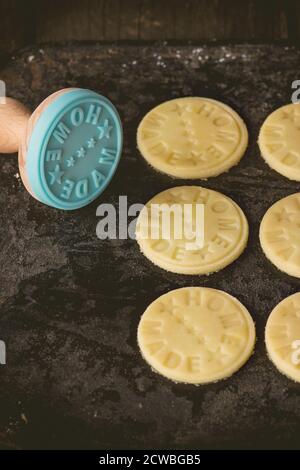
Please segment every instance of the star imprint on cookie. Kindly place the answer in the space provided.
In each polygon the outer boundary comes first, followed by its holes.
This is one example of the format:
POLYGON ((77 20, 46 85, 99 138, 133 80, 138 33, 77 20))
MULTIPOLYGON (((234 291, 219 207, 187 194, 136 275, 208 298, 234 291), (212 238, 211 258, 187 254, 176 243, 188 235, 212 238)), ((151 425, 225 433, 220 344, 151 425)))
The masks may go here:
POLYGON ((300 115, 293 110, 288 112, 284 110, 282 112, 281 118, 282 116, 282 120, 289 120, 295 124, 295 125, 300 124, 300 115))
POLYGON ((282 208, 280 211, 275 214, 278 221, 279 222, 290 222, 291 220, 291 218, 290 218, 292 214, 288 212, 285 208, 282 208))

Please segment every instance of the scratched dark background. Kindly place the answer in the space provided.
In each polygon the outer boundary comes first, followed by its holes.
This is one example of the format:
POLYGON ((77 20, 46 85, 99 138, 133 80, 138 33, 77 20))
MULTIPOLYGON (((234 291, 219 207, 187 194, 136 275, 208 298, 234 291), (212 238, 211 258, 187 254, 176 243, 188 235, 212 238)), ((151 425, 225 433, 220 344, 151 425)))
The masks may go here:
POLYGON ((17 155, 0 157, 0 244, 0 338, 7 343, 7 366, 0 366, 0 447, 9 449, 72 448, 171 448, 299 448, 300 418, 300 386, 280 374, 266 356, 263 331, 268 314, 281 299, 299 290, 300 281, 279 272, 263 257, 258 240, 259 223, 267 208, 278 199, 299 190, 299 183, 289 181, 267 167, 261 157, 256 143, 259 127, 270 111, 290 101, 292 80, 299 79, 300 50, 296 46, 280 44, 222 44, 222 36, 217 44, 205 45, 205 40, 187 44, 113 42, 108 44, 98 42, 58 44, 42 44, 30 45, 5 56, 0 78, 6 81, 9 95, 21 100, 32 109, 51 92, 67 86, 79 86, 93 89, 107 96, 114 102, 122 117, 125 137, 123 154, 119 168, 110 186, 100 198, 88 207, 72 212, 59 211, 40 204, 25 191, 18 174, 17 155), (218 190, 232 197, 244 210, 250 225, 250 240, 244 254, 229 267, 208 277, 175 275, 157 268, 141 255, 134 240, 101 241, 96 238, 96 207, 103 202, 117 205, 119 195, 128 195, 129 203, 145 202, 156 193, 172 186, 192 183, 218 190), (256 324, 257 338, 255 353, 241 370, 225 381, 205 386, 177 385, 152 372, 139 353, 136 340, 136 330, 141 315, 150 302, 167 290, 190 285, 201 285, 222 289, 237 297, 250 311, 256 324), (190 95, 206 96, 224 101, 239 112, 247 124, 250 135, 250 145, 240 164, 228 172, 204 182, 176 180, 156 172, 147 165, 136 149, 136 128, 142 116, 155 105, 167 99, 190 95))
POLYGON ((153 0, 4 0, 0 0, 0 16, 1 20, 0 39, 0 56, 7 58, 11 52, 27 45, 48 43, 57 44, 67 40, 111 41, 130 40, 142 41, 165 40, 185 41, 189 40, 198 41, 216 40, 223 41, 250 41, 271 42, 283 40, 300 41, 300 0, 153 0))

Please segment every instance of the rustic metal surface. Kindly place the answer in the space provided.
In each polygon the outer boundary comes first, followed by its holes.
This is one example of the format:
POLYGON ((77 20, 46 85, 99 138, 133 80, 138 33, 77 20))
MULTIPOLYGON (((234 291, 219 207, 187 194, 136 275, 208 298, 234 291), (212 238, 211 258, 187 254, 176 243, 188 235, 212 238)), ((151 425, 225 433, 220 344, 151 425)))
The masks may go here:
POLYGON ((124 123, 125 141, 122 161, 110 186, 98 200, 84 209, 67 213, 44 206, 32 198, 24 189, 17 174, 17 156, 0 156, 1 193, 0 232, 1 247, 0 262, 0 336, 7 344, 7 365, 0 367, 0 442, 23 448, 160 448, 299 447, 300 417, 300 386, 278 373, 266 356, 263 334, 268 313, 281 299, 299 290, 300 281, 277 271, 263 256, 258 241, 259 222, 267 208, 278 199, 299 190, 299 184, 287 180, 268 168, 260 157, 256 142, 259 126, 270 111, 290 101, 292 81, 298 78, 300 51, 289 47, 269 46, 228 46, 176 47, 164 45, 149 47, 123 46, 104 46, 94 44, 27 50, 10 62, 0 77, 6 80, 9 94, 33 108, 52 91, 68 86, 87 87, 107 95, 119 109, 124 123), (229 267, 208 277, 175 275, 157 268, 141 255, 134 240, 100 241, 96 236, 96 207, 102 202, 118 204, 118 195, 128 195, 130 203, 145 202, 156 193, 172 186, 188 183, 157 173, 144 162, 136 148, 136 129, 140 119, 151 107, 165 100, 184 95, 205 96, 222 100, 238 111, 246 121, 250 132, 250 145, 241 163, 226 174, 198 183, 231 196, 244 209, 250 224, 250 241, 245 253, 229 267), (153 373, 140 356, 136 342, 136 332, 140 315, 151 301, 168 290, 189 285, 200 285, 223 289, 235 296, 246 305, 255 320, 258 338, 255 353, 244 367, 228 380, 204 386, 177 385, 153 373))

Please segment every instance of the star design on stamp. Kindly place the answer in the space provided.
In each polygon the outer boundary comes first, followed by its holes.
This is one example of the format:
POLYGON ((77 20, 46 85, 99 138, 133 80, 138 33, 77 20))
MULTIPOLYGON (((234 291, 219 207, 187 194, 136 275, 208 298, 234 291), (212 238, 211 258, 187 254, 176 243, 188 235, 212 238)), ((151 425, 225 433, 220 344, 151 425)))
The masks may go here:
POLYGON ((67 166, 69 167, 73 167, 75 165, 75 161, 74 157, 69 157, 71 158, 67 159, 67 166))
POLYGON ((109 139, 110 137, 110 132, 111 132, 113 127, 109 125, 108 119, 105 119, 103 125, 97 127, 100 133, 98 139, 100 140, 104 137, 109 139))
POLYGON ((88 148, 94 148, 96 144, 96 142, 94 138, 93 137, 87 141, 87 144, 88 148))
POLYGON ((291 220, 290 218, 292 214, 291 214, 284 208, 282 208, 279 212, 275 214, 277 218, 278 222, 290 222, 291 220))
POLYGON ((61 171, 60 166, 58 163, 55 167, 54 171, 50 171, 48 172, 51 177, 50 185, 52 185, 56 182, 60 184, 62 183, 62 176, 64 175, 64 171, 61 171))
POLYGON ((77 157, 80 158, 84 158, 86 154, 86 152, 84 148, 85 147, 81 147, 77 152, 77 157))

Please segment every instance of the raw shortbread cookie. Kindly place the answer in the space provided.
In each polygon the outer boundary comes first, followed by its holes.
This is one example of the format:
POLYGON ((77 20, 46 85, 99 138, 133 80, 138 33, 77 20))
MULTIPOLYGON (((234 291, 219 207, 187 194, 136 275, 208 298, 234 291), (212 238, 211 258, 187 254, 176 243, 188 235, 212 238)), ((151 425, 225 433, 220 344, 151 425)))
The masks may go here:
POLYGON ((300 292, 286 298, 282 301, 274 308, 269 317, 266 325, 265 334, 265 339, 268 355, 277 368, 284 374, 295 381, 300 382, 300 292))
POLYGON ((245 152, 248 141, 248 133, 245 124, 238 114, 225 104, 212 99, 196 97, 189 97, 171 100, 163 103, 151 110, 143 119, 138 127, 137 138, 138 148, 148 163, 158 170, 179 178, 205 178, 218 175, 237 164, 245 152))
POLYGON ((266 256, 278 269, 296 277, 300 277, 300 193, 295 193, 278 201, 270 207, 263 217, 260 227, 260 232, 259 234, 261 246, 266 256))
POLYGON ((217 381, 230 376, 240 368, 247 360, 253 351, 255 340, 255 329, 253 321, 248 311, 237 299, 222 291, 214 289, 201 287, 188 287, 171 291, 155 300, 146 310, 141 318, 138 329, 138 342, 142 355, 155 371, 177 382, 199 384, 217 381))
POLYGON ((289 104, 276 110, 267 117, 261 128, 258 142, 262 156, 271 168, 283 175, 292 180, 300 181, 300 106, 297 104, 289 104))
POLYGON ((248 224, 244 214, 240 208, 233 200, 218 192, 198 186, 183 186, 169 189, 160 193, 152 198, 145 206, 147 213, 145 218, 144 208, 137 219, 136 238, 142 252, 148 259, 158 266, 168 271, 184 274, 207 274, 218 271, 234 261, 242 252, 247 244, 248 236, 248 224), (162 227, 162 216, 166 214, 168 209, 177 205, 181 206, 183 214, 186 204, 192 205, 193 209, 202 204, 204 205, 204 218, 200 223, 195 209, 192 213, 192 220, 183 217, 183 227, 181 239, 175 237, 175 223, 173 218, 173 229, 168 240, 163 236, 162 227), (200 249, 197 243, 191 245, 191 239, 186 236, 185 229, 188 223, 192 225, 195 236, 203 230, 204 221, 204 244, 200 249), (167 209, 162 206, 157 218, 149 208, 162 204, 167 205, 167 209), (152 227, 158 228, 159 237, 154 238, 152 231, 152 227))

